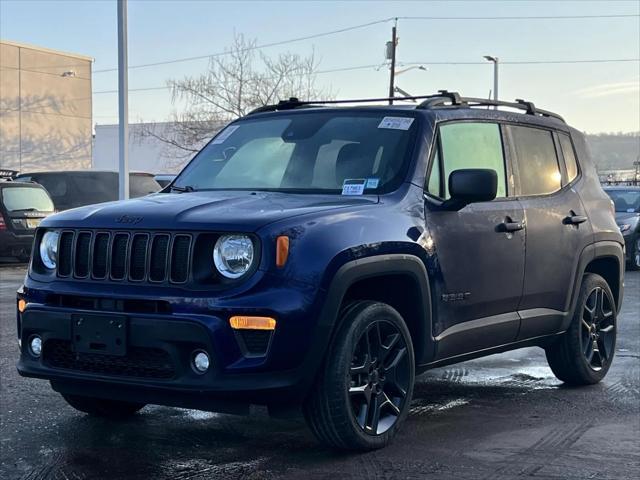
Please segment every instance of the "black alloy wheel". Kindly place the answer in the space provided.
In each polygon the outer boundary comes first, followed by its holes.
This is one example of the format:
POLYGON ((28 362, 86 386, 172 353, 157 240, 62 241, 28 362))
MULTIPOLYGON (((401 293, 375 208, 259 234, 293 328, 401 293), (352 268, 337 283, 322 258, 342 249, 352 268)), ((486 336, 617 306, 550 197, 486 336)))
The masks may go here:
POLYGON ((614 309, 612 305, 612 299, 607 295, 602 287, 595 287, 589 294, 583 308, 582 320, 581 339, 582 350, 586 360, 590 367, 595 371, 599 371, 606 366, 612 357, 615 344, 614 329, 615 331, 615 322, 614 309))
POLYGON ((349 394, 354 419, 366 434, 376 435, 384 433, 396 423, 404 407, 410 382, 409 375, 409 360, 407 346, 398 328, 389 321, 380 320, 370 324, 360 337, 353 353, 350 371, 349 394))
POLYGON ((609 284, 602 276, 592 273, 587 273, 583 277, 575 307, 568 329, 553 342, 545 347, 546 357, 551 369, 557 378, 570 385, 589 385, 597 383, 605 377, 612 363, 615 353, 617 329, 617 306, 609 284))

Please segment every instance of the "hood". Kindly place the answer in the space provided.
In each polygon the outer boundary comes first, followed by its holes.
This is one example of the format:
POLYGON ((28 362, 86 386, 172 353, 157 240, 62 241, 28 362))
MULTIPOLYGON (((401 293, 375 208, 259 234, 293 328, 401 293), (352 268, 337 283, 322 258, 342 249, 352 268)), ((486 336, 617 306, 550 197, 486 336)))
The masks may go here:
POLYGON ((202 191, 185 193, 159 193, 132 200, 103 203, 69 210, 47 218, 42 224, 43 227, 76 228, 138 229, 189 230, 254 231, 270 223, 290 217, 328 210, 378 203, 378 196, 369 195, 361 197, 334 195, 297 194, 274 192, 228 191, 202 191))

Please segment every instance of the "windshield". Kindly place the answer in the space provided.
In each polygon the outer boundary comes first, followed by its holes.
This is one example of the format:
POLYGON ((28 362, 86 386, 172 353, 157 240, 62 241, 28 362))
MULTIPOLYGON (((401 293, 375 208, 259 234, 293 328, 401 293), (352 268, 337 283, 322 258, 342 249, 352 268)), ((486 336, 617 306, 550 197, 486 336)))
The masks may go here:
POLYGON ((37 211, 50 212, 54 210, 53 204, 50 198, 44 190, 40 188, 24 186, 26 187, 10 187, 2 189, 2 200, 5 207, 9 212, 18 211, 26 211, 33 210, 37 211))
POLYGON ((627 213, 640 212, 640 190, 605 190, 614 203, 616 212, 625 212, 627 213))
POLYGON ((371 112, 340 112, 323 112, 281 114, 260 118, 243 120, 228 126, 209 143, 182 172, 174 183, 174 187, 198 190, 238 189, 243 190, 263 190, 351 194, 384 193, 393 190, 402 182, 407 166, 411 143, 417 128, 415 119, 400 112, 392 116, 371 112))

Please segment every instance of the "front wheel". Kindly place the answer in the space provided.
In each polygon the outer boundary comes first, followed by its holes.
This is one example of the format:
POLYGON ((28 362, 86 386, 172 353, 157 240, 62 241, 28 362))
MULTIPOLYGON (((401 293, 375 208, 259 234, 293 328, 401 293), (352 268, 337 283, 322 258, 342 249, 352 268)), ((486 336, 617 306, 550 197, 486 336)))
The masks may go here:
POLYGON ((331 344, 326 361, 304 406, 305 417, 311 430, 320 441, 335 448, 350 450, 370 450, 383 447, 389 443, 408 414, 413 390, 415 372, 413 348, 410 335, 405 323, 397 311, 384 303, 362 301, 351 305, 343 311, 338 331, 331 344))
POLYGON ((557 378, 569 384, 578 385, 585 385, 594 384, 603 379, 610 367, 615 353, 617 321, 616 305, 610 287, 602 277, 596 274, 586 274, 583 278, 578 300, 570 327, 557 342, 546 348, 546 356, 550 367, 557 378))
POLYGON ((79 411, 86 413, 90 415, 115 419, 120 419, 128 417, 134 414, 145 406, 144 404, 95 398, 76 395, 61 394, 69 405, 79 411))

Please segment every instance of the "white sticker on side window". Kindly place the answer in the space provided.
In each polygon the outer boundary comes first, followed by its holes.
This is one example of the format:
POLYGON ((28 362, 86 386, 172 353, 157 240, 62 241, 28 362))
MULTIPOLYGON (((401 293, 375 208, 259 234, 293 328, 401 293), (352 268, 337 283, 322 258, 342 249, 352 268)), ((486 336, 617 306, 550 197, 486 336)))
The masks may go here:
POLYGON ((221 144, 225 142, 240 126, 238 125, 231 125, 224 129, 212 142, 212 144, 221 144))
POLYGON ((366 179, 345 179, 343 183, 342 195, 363 195, 365 187, 366 179))
POLYGON ((388 116, 384 117, 378 126, 378 128, 389 129, 404 130, 408 130, 412 124, 414 119, 407 117, 396 117, 388 116))

